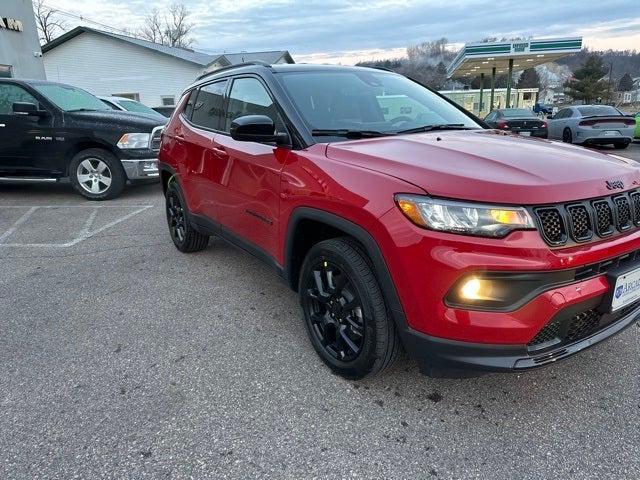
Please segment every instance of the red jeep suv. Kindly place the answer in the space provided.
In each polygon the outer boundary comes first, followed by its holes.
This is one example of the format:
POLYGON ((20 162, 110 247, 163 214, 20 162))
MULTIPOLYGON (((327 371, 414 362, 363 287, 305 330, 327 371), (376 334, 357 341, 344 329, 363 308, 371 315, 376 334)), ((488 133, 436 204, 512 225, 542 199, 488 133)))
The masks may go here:
POLYGON ((437 93, 395 73, 368 68, 327 66, 244 64, 205 75, 188 88, 164 132, 159 157, 170 235, 179 251, 192 252, 207 248, 209 235, 220 236, 268 262, 299 296, 304 320, 313 347, 332 370, 351 379, 382 372, 405 350, 416 359, 425 374, 443 375, 469 368, 488 371, 518 371, 552 363, 600 342, 634 323, 640 314, 640 169, 629 160, 556 142, 522 137, 495 130, 437 93))

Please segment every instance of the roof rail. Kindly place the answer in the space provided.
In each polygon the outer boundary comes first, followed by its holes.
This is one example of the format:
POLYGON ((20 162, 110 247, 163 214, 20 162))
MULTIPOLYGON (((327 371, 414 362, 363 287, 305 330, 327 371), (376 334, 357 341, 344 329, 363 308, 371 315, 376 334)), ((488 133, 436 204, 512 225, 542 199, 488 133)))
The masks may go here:
POLYGON ((249 62, 243 62, 243 63, 226 66, 203 74, 197 77, 194 81, 198 81, 211 75, 224 71, 242 67, 254 65, 259 66, 263 66, 271 68, 272 65, 266 62, 260 61, 253 61, 249 62))

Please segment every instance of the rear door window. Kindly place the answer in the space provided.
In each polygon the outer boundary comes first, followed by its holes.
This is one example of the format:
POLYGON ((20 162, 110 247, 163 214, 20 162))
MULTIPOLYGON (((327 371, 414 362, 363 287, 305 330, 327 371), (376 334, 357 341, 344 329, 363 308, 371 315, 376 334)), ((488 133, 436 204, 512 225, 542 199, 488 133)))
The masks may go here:
POLYGON ((227 85, 227 79, 203 86, 199 90, 195 102, 192 107, 191 122, 197 126, 213 130, 220 130, 224 116, 224 96, 227 85))

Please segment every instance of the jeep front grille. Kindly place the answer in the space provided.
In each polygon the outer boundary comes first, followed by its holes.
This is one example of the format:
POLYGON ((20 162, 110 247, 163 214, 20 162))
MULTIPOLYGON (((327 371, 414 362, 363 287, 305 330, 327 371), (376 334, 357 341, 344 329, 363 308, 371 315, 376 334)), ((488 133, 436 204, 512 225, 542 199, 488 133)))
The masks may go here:
POLYGON ((556 247, 574 243, 581 243, 593 241, 632 230, 640 225, 640 191, 633 191, 608 197, 565 204, 537 207, 533 209, 543 238, 550 245, 556 247))

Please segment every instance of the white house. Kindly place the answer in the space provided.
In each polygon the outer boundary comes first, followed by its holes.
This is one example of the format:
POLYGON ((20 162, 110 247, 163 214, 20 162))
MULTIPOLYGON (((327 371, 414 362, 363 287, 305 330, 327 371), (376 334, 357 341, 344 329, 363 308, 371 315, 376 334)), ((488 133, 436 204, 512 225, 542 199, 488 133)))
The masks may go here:
POLYGON ((234 64, 259 60, 270 64, 294 62, 288 51, 248 52, 229 54, 209 54, 187 49, 166 46, 136 38, 80 26, 42 46, 44 65, 47 79, 80 87, 96 95, 119 96, 135 99, 151 107, 174 106, 183 90, 197 77, 206 72, 234 64))

